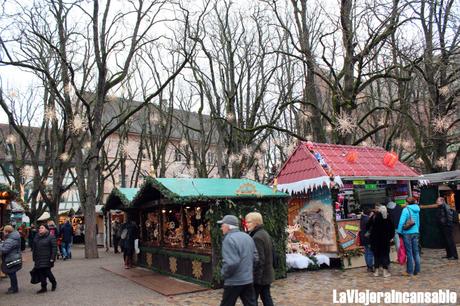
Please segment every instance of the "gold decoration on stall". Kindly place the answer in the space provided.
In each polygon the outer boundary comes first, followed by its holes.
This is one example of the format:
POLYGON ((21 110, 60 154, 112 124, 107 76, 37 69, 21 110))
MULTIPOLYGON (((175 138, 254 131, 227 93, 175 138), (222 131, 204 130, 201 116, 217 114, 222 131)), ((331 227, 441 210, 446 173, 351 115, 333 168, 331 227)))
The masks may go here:
POLYGON ((169 266, 170 270, 172 273, 176 273, 177 271, 177 258, 173 257, 169 257, 169 266))
POLYGON ((197 260, 193 260, 192 263, 192 273, 195 278, 200 279, 202 279, 201 278, 203 274, 202 262, 201 262, 197 260))
POLYGON ((255 195, 257 194, 257 190, 255 185, 251 183, 243 183, 245 184, 241 184, 239 188, 237 189, 235 193, 238 195, 255 195))
POLYGON ((153 265, 153 254, 151 253, 147 253, 146 256, 146 262, 149 268, 151 268, 153 265))

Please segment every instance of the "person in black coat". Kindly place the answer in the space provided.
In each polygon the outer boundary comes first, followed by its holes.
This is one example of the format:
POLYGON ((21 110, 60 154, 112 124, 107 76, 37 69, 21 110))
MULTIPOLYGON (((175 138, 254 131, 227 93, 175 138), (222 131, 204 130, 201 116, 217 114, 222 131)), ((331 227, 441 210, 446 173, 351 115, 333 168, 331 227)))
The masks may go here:
POLYGON ((383 267, 383 277, 387 277, 392 276, 388 272, 390 261, 390 243, 394 236, 395 227, 392 220, 388 216, 387 208, 382 205, 376 205, 376 210, 374 216, 368 221, 368 227, 370 230, 370 243, 372 251, 374 255, 374 261, 375 269, 374 276, 379 276, 379 272, 383 267))
POLYGON ((121 239, 120 243, 123 251, 125 268, 128 269, 132 267, 132 264, 135 246, 135 241, 138 237, 138 229, 136 223, 133 221, 126 221, 128 222, 122 225, 121 239))
POLYGON ((11 225, 5 225, 3 232, 5 240, 0 245, 0 251, 2 258, 2 263, 1 268, 4 273, 7 274, 10 279, 10 288, 8 288, 7 294, 13 294, 18 292, 18 285, 16 273, 18 271, 22 268, 21 245, 20 235, 11 225), (18 264, 13 265, 8 268, 7 264, 12 262, 18 262, 18 264))
POLYGON ((365 207, 360 219, 360 229, 359 233, 360 243, 364 248, 364 254, 365 260, 367 267, 367 271, 370 272, 374 272, 374 256, 372 250, 371 251, 370 240, 368 234, 369 232, 368 223, 371 217, 371 211, 370 207, 365 207))
POLYGON ((48 278, 51 282, 52 286, 51 290, 53 291, 57 288, 57 283, 55 278, 51 271, 51 269, 54 265, 57 253, 57 246, 55 236, 50 234, 49 229, 47 225, 40 225, 38 233, 34 240, 33 254, 34 268, 40 276, 41 289, 36 293, 39 294, 43 293, 47 291, 47 283, 46 279, 48 278))
POLYGON ((452 260, 458 260, 458 255, 455 242, 453 237, 454 223, 454 218, 458 218, 458 214, 456 211, 452 211, 452 214, 450 214, 450 206, 448 205, 443 197, 438 197, 436 201, 436 205, 438 206, 438 222, 444 239, 446 252, 446 256, 442 258, 446 258, 452 260))
POLYGON ((264 306, 273 306, 273 302, 270 291, 270 286, 275 278, 275 272, 273 266, 273 246, 271 237, 264 228, 262 215, 257 212, 248 213, 245 218, 250 236, 252 237, 255 243, 259 258, 258 265, 254 267, 254 286, 256 298, 260 297, 264 306))

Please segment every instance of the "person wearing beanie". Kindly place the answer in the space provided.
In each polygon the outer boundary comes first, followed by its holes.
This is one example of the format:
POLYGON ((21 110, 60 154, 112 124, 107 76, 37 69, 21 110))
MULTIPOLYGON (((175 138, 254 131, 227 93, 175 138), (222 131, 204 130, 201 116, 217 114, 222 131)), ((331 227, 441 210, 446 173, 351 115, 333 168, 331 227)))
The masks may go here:
POLYGON ((222 232, 224 236, 222 243, 222 262, 221 275, 224 280, 224 291, 220 306, 234 306, 239 296, 242 301, 244 306, 256 306, 257 304, 253 282, 253 268, 258 262, 257 250, 253 239, 247 234, 239 230, 239 221, 237 217, 233 215, 226 215, 223 219, 217 222, 221 227, 222 232))
POLYGON ((50 234, 48 225, 44 224, 40 226, 38 232, 34 240, 33 253, 32 255, 34 263, 34 268, 37 272, 40 277, 41 289, 36 293, 39 294, 47 292, 47 278, 49 279, 52 285, 51 290, 55 292, 57 285, 56 279, 51 271, 51 269, 54 265, 57 253, 57 246, 55 236, 50 234))
POLYGON ((383 268, 383 277, 387 277, 391 276, 388 270, 390 263, 390 243, 394 236, 395 228, 393 222, 388 215, 387 209, 385 206, 377 204, 376 207, 375 213, 369 221, 368 226, 370 229, 370 243, 372 251, 374 255, 374 263, 375 269, 374 276, 379 276, 383 268))

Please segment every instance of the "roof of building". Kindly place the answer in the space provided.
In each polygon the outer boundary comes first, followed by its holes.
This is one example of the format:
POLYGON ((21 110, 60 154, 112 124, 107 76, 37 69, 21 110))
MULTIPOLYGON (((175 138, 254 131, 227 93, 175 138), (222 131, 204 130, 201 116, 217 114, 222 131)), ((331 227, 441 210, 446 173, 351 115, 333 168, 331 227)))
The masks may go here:
POLYGON ((386 166, 382 160, 387 152, 383 148, 377 147, 365 147, 346 145, 340 145, 313 143, 313 153, 307 147, 307 142, 301 142, 288 159, 281 169, 277 177, 277 182, 279 186, 305 181, 309 181, 309 186, 314 185, 322 185, 330 182, 329 175, 320 164, 314 154, 319 153, 324 161, 329 167, 333 175, 342 179, 362 178, 363 179, 385 179, 416 180, 421 175, 403 163, 399 161, 392 167, 386 166), (356 160, 353 162, 349 162, 346 157, 348 152, 356 152, 356 160))
POLYGON ((425 174, 423 175, 423 179, 427 180, 431 183, 449 182, 453 182, 460 181, 460 170, 454 170, 456 171, 451 171, 435 173, 425 174))
POLYGON ((111 210, 119 209, 122 210, 127 209, 130 204, 139 190, 139 188, 114 188, 108 197, 104 207, 103 209, 104 211, 111 210))
POLYGON ((166 198, 173 202, 180 203, 190 202, 199 200, 251 198, 284 198, 289 196, 288 194, 274 190, 270 187, 249 179, 204 178, 154 178, 148 177, 130 205, 135 206, 141 203, 166 198))

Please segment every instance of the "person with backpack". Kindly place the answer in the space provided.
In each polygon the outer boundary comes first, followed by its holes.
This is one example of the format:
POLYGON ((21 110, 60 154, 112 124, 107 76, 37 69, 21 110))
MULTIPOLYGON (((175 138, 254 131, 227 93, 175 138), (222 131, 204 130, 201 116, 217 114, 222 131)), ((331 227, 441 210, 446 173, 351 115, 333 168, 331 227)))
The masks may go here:
POLYGON ((258 212, 252 212, 247 214, 245 218, 249 234, 253 238, 259 257, 258 267, 254 267, 254 285, 256 300, 260 297, 264 306, 273 306, 273 302, 270 291, 270 287, 275 278, 275 275, 273 259, 273 246, 272 239, 268 233, 264 228, 262 215, 258 212))
POLYGON ((454 224, 458 222, 458 213, 448 205, 443 197, 437 197, 436 203, 438 206, 438 222, 445 242, 446 254, 445 258, 449 260, 458 260, 458 255, 455 242, 454 243, 453 232, 454 224))
POLYGON ((403 209, 398 227, 398 233, 402 235, 404 243, 406 250, 407 260, 406 267, 406 271, 401 275, 406 276, 413 276, 417 275, 420 271, 420 256, 419 241, 420 217, 419 219, 420 208, 416 200, 412 197, 408 197, 406 201, 408 205, 403 209))
POLYGON ((135 221, 127 221, 122 227, 121 238, 121 242, 124 258, 124 263, 125 269, 132 268, 133 257, 135 250, 135 241, 138 237, 138 228, 135 221))

